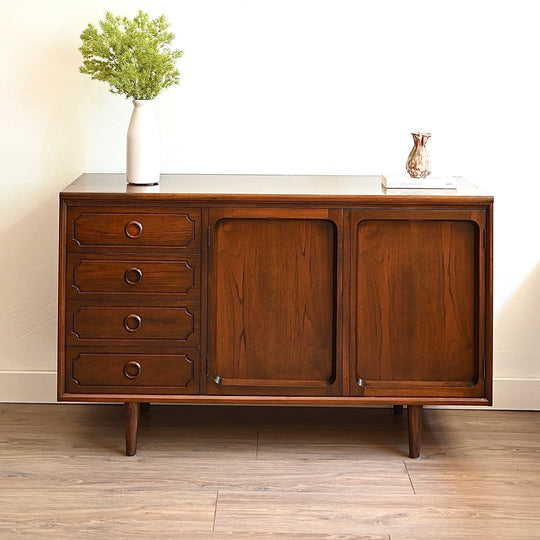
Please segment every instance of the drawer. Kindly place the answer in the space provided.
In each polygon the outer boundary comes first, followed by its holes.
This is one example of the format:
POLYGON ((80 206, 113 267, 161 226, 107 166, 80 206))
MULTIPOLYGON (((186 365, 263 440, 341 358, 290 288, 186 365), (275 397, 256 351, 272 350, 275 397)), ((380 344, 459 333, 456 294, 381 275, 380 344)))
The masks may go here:
POLYGON ((77 349, 67 349, 66 386, 68 392, 81 393, 89 393, 116 392, 120 393, 149 392, 153 394, 198 393, 199 354, 198 350, 181 351, 169 354, 154 354, 155 350, 147 354, 131 354, 99 353, 77 349))
POLYGON ((169 258, 163 258, 159 260, 137 257, 114 256, 106 257, 91 254, 85 255, 73 254, 68 257, 68 267, 67 284, 69 297, 74 298, 101 294, 138 295, 150 295, 154 297, 158 295, 177 296, 183 298, 198 299, 200 294, 200 260, 198 256, 187 257, 179 259, 169 258))
POLYGON ((68 302, 68 311, 66 322, 67 345, 129 345, 129 343, 162 342, 166 341, 174 342, 178 345, 193 346, 197 347, 199 343, 200 313, 199 303, 193 302, 187 302, 180 305, 168 306, 139 306, 135 305, 109 306, 80 305, 80 303, 68 302))
POLYGON ((140 248, 153 249, 172 248, 194 253, 200 253, 200 231, 201 213, 200 209, 181 209, 177 210, 154 208, 147 209, 135 208, 120 208, 104 209, 92 207, 78 207, 68 209, 67 243, 69 251, 84 248, 114 247, 124 249, 140 248))

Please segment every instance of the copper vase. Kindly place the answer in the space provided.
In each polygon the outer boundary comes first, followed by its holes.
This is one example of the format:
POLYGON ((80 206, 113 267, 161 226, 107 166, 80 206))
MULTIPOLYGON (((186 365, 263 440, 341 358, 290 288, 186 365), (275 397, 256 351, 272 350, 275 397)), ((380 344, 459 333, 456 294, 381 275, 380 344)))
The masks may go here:
POLYGON ((431 173, 430 155, 426 147, 427 142, 431 134, 427 133, 414 132, 410 134, 413 135, 414 145, 408 157, 406 165, 407 171, 412 178, 423 178, 427 176, 431 173))

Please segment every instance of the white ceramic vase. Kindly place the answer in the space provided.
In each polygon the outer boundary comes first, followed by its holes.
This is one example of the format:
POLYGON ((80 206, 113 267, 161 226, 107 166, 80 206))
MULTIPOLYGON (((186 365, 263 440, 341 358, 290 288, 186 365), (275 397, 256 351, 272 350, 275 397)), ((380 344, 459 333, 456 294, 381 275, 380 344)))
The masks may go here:
POLYGON ((154 109, 154 100, 141 100, 133 99, 134 106, 127 134, 127 160, 126 164, 127 182, 131 184, 144 185, 158 184, 160 176, 160 142, 159 129, 154 109))

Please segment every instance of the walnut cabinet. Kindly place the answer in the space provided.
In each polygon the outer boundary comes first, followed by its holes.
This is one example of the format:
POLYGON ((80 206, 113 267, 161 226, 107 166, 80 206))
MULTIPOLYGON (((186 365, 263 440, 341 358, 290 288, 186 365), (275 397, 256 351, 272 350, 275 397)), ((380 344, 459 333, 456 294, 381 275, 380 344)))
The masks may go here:
POLYGON ((158 188, 128 187, 122 175, 84 174, 60 194, 59 331, 58 399, 68 401, 126 402, 126 454, 135 455, 140 405, 153 402, 344 406, 391 405, 408 408, 409 456, 419 456, 423 405, 490 405, 492 389, 492 198, 460 178, 457 190, 384 190, 378 177, 306 176, 163 175, 158 188))

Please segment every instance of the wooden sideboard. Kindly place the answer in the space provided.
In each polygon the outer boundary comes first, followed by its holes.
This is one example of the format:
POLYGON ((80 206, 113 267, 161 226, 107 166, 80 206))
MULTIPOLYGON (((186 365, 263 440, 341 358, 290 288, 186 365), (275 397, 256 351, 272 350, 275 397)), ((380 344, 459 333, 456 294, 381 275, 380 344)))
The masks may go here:
POLYGON ((163 175, 158 188, 126 186, 124 174, 84 174, 60 193, 58 399, 64 401, 126 402, 126 454, 135 455, 140 405, 149 403, 250 404, 340 406, 381 405, 408 406, 409 456, 419 456, 423 405, 490 405, 492 397, 492 197, 460 178, 457 190, 384 190, 379 177, 329 176, 163 175))

